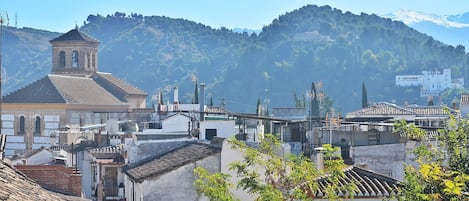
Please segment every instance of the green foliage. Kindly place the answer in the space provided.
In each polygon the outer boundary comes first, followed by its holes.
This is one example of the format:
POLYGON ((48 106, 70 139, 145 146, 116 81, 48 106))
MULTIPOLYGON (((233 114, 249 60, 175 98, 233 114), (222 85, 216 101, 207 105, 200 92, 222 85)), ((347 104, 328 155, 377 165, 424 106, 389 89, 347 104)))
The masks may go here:
MULTIPOLYGON (((177 85, 184 96, 180 98, 181 103, 190 103, 193 99, 191 75, 198 74, 198 79, 207 83, 207 93, 226 97, 232 104, 228 105, 232 111, 248 112, 255 110, 255 105, 246 105, 246 97, 257 97, 267 88, 272 89, 269 98, 274 101, 273 105, 291 105, 291 100, 284 97, 290 91, 305 91, 310 89, 304 85, 304 80, 324 80, 330 98, 325 100, 338 100, 340 112, 355 110, 354 101, 349 101, 355 91, 353 83, 374 83, 367 88, 370 100, 425 103, 414 90, 405 94, 405 89, 396 87, 394 83, 394 76, 398 74, 411 73, 420 73, 420 70, 432 70, 436 68, 451 68, 455 78, 469 75, 467 68, 467 56, 463 46, 452 47, 441 43, 428 36, 407 27, 403 23, 367 14, 356 15, 326 6, 308 5, 280 16, 262 29, 261 33, 251 35, 236 33, 224 27, 217 29, 192 21, 161 16, 144 16, 134 13, 129 14, 118 12, 112 15, 90 15, 80 30, 100 41, 99 71, 110 72, 149 93, 153 92, 158 88, 177 85)), ((49 41, 59 34, 27 28, 21 29, 6 27, 4 37, 4 48, 13 51, 5 51, 2 58, 3 66, 7 69, 9 81, 3 86, 6 93, 10 92, 36 80, 50 72, 51 53, 49 41)), ((454 97, 443 99, 444 104, 450 105, 454 97)))
POLYGON ((234 198, 233 194, 228 190, 232 185, 226 181, 229 175, 221 173, 217 173, 211 174, 208 171, 201 167, 194 168, 194 173, 200 178, 196 180, 194 184, 198 192, 203 194, 210 198, 211 201, 234 201, 239 200, 234 198))
POLYGON ((447 107, 452 107, 454 106, 455 108, 459 106, 460 99, 462 94, 469 94, 469 91, 463 88, 454 89, 450 88, 451 89, 447 89, 442 92, 440 98, 441 96, 441 102, 447 105, 449 106, 447 107))
POLYGON ((260 98, 258 98, 257 102, 256 111, 256 115, 260 115, 259 116, 262 114, 262 107, 260 98))
POLYGON ((310 88, 310 93, 312 97, 310 107, 310 114, 312 117, 319 118, 321 117, 320 112, 320 108, 319 104, 318 95, 319 95, 316 90, 315 84, 316 83, 312 82, 311 89, 310 88))
MULTIPOLYGON (((244 154, 243 160, 230 163, 229 168, 239 179, 236 185, 237 188, 246 191, 258 200, 280 201, 287 200, 313 200, 318 189, 318 179, 322 176, 327 178, 328 182, 325 191, 325 198, 336 200, 340 198, 337 192, 348 192, 347 196, 353 196, 356 187, 353 183, 349 185, 342 186, 339 180, 343 179, 344 175, 343 169, 345 165, 341 159, 334 156, 332 153, 338 150, 329 145, 324 145, 325 163, 325 167, 324 171, 318 171, 314 163, 303 156, 292 155, 284 156, 278 154, 282 148, 277 137, 273 135, 267 134, 256 149, 247 146, 244 142, 231 138, 229 141, 233 149, 242 151, 244 154)), ((221 177, 224 175, 215 175, 214 177, 221 180, 210 180, 219 182, 222 184, 210 184, 207 180, 207 175, 201 174, 197 171, 199 178, 195 183, 199 186, 214 186, 220 190, 212 189, 199 192, 207 196, 212 200, 218 199, 218 192, 225 192, 226 188, 227 177, 221 177)), ((232 198, 232 193, 227 195, 232 198)))
POLYGON ((199 104, 198 89, 198 84, 196 80, 194 88, 194 94, 192 104, 199 104))
POLYGON ((293 93, 294 103, 295 101, 295 107, 298 108, 305 108, 306 106, 306 97, 304 95, 299 97, 297 95, 295 91, 293 93))
MULTIPOLYGON (((463 120, 457 121, 452 117, 446 128, 440 131, 440 137, 441 143, 440 147, 433 147, 422 144, 413 151, 417 158, 419 165, 419 170, 410 165, 405 165, 404 169, 405 173, 403 185, 399 199, 405 201, 421 201, 444 200, 458 201, 469 200, 469 148, 468 144, 469 140, 469 120, 463 120)), ((405 125, 400 121, 398 127, 405 127, 405 125)), ((405 131, 413 132, 413 129, 405 131)))
POLYGON ((462 119, 457 121, 453 116, 448 124, 447 129, 444 130, 440 138, 440 141, 444 142, 443 146, 444 146, 447 152, 448 158, 448 163, 450 168, 458 172, 462 172, 469 176, 469 119, 462 119))
POLYGON ((417 127, 413 124, 406 124, 408 123, 404 120, 396 120, 394 123, 393 127, 395 132, 407 137, 408 139, 412 140, 421 141, 426 135, 425 131, 417 127))

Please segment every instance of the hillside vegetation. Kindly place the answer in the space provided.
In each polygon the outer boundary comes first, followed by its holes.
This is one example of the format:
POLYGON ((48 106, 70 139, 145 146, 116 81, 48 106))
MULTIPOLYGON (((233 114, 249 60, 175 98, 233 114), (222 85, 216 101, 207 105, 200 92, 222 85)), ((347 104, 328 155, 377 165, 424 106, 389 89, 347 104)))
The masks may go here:
MULTIPOLYGON (((166 91, 166 100, 173 100, 169 90, 174 86, 178 86, 182 102, 191 102, 194 90, 195 81, 206 84, 207 99, 212 98, 217 106, 223 99, 230 110, 242 112, 255 112, 257 99, 269 100, 269 107, 294 107, 293 93, 304 94, 310 87, 312 82, 322 81, 323 85, 322 89, 334 102, 335 111, 346 112, 361 108, 361 86, 364 81, 368 90, 369 102, 389 101, 401 104, 405 102, 412 103, 426 104, 426 98, 418 98, 419 88, 397 88, 393 82, 396 74, 419 74, 423 70, 440 70, 451 67, 454 77, 465 77, 468 81, 467 55, 463 46, 452 46, 446 45, 408 27, 401 22, 366 14, 356 15, 326 6, 320 7, 308 5, 280 16, 269 25, 264 27, 259 34, 236 33, 226 28, 215 29, 205 25, 184 19, 177 19, 161 16, 144 16, 133 13, 129 15, 117 12, 112 16, 90 15, 79 29, 100 40, 99 71, 110 72, 144 90, 152 96, 159 89, 166 91)), ((50 72, 51 60, 51 48, 48 41, 60 34, 28 28, 18 29, 7 26, 4 37, 4 63, 7 73, 7 81, 3 86, 8 92, 27 84, 50 72)))

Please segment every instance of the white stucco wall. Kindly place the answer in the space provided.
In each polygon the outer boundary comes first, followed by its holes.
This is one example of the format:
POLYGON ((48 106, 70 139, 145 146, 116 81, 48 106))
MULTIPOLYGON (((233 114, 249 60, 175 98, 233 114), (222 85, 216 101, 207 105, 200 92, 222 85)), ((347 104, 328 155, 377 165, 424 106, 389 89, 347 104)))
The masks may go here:
POLYGON ((366 167, 379 173, 393 177, 403 182, 404 174, 404 164, 408 164, 418 168, 418 164, 415 160, 415 156, 410 152, 422 143, 427 144, 431 144, 431 146, 436 147, 437 145, 435 141, 423 142, 407 141, 409 142, 395 144, 377 145, 361 146, 351 147, 351 154, 356 166, 357 165, 365 165, 366 167))
POLYGON ((84 197, 88 199, 91 199, 94 192, 92 192, 92 186, 94 186, 94 184, 92 180, 91 169, 91 161, 92 163, 93 159, 91 156, 88 151, 83 151, 81 152, 82 158, 79 162, 79 168, 81 172, 82 176, 82 192, 84 193, 84 197))
MULTIPOLYGON (((51 151, 45 149, 27 158, 24 158, 26 164, 24 165, 40 165, 50 163, 52 160, 52 156, 53 156, 51 151)), ((23 165, 23 158, 15 160, 14 159, 11 163, 11 164, 16 165, 20 164, 23 165)))
POLYGON ((233 120, 208 120, 200 122, 200 133, 201 131, 199 138, 203 140, 204 139, 206 139, 206 135, 205 133, 206 129, 216 129, 217 131, 217 137, 226 138, 228 138, 234 135, 236 131, 235 121, 233 120))
MULTIPOLYGON (((220 154, 215 154, 197 162, 188 164, 165 174, 158 177, 149 178, 141 183, 135 183, 135 200, 162 201, 171 201, 194 200, 209 200, 203 196, 199 196, 193 184, 196 180, 196 176, 194 173, 194 168, 201 166, 211 172, 220 172, 220 154)), ((134 200, 132 196, 132 181, 125 175, 125 180, 127 200, 131 201, 134 200)))
POLYGON ((398 179, 402 181, 403 177, 403 164, 405 160, 406 156, 405 145, 403 142, 398 144, 374 145, 365 146, 361 146, 351 147, 351 152, 352 158, 357 166, 364 165, 368 168, 379 173, 386 175, 391 176, 398 179))
MULTIPOLYGON (((231 144, 226 139, 223 143, 221 155, 221 172, 224 173, 229 174, 231 175, 230 179, 230 183, 235 184, 241 179, 235 176, 236 175, 235 171, 231 170, 229 170, 229 167, 230 163, 237 161, 241 161, 244 159, 243 154, 244 153, 239 150, 235 149, 233 149, 231 144)), ((231 191, 239 200, 248 201, 254 201, 255 197, 252 196, 245 191, 238 189, 237 190, 236 187, 232 188, 231 187, 231 191)))
POLYGON ((169 132, 180 131, 187 132, 188 128, 188 122, 190 121, 189 117, 179 114, 177 114, 177 115, 169 117, 169 118, 162 120, 162 128, 163 132, 169 132))
POLYGON ((195 140, 191 139, 171 139, 169 140, 165 140, 145 141, 141 141, 134 143, 130 143, 127 150, 128 156, 128 163, 131 164, 139 161, 143 159, 164 153, 182 146, 195 140))

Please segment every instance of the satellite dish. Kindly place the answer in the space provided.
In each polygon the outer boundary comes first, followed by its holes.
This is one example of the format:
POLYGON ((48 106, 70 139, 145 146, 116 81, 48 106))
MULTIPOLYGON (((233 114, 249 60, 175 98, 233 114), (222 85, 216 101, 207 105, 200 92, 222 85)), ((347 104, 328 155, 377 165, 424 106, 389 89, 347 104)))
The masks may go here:
POLYGON ((105 128, 109 135, 110 134, 115 134, 117 133, 119 128, 118 124, 116 120, 108 120, 107 119, 105 128))

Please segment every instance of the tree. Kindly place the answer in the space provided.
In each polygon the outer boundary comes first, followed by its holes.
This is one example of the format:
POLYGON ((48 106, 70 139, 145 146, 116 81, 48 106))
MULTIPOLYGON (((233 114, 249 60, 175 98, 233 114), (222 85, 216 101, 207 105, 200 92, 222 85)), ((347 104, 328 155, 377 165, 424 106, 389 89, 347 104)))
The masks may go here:
POLYGON ((192 104, 199 104, 198 91, 198 84, 196 80, 195 85, 194 94, 194 98, 192 102, 192 104))
POLYGON ((316 91, 315 83, 313 82, 312 81, 311 92, 310 90, 311 96, 310 114, 312 117, 319 118, 320 118, 320 111, 319 106, 318 95, 316 91))
MULTIPOLYGON (((404 171, 405 171, 404 181, 399 200, 405 201, 409 200, 416 201, 445 200, 455 201, 464 200, 469 200, 469 121, 466 119, 458 121, 452 116, 445 129, 441 130, 439 138, 441 143, 439 147, 432 147, 423 143, 412 152, 416 155, 420 167, 417 169, 410 165, 405 165, 404 171)), ((411 132, 424 132, 416 128, 405 131, 410 135, 415 135, 411 132)))
POLYGON ((262 113, 261 109, 262 105, 261 107, 261 101, 259 97, 257 101, 256 111, 256 115, 260 116, 262 113))
POLYGON ((399 133, 399 135, 407 137, 410 140, 420 141, 424 138, 426 134, 425 131, 417 127, 413 124, 407 124, 406 120, 397 120, 399 121, 395 121, 393 126, 396 133, 399 133))
POLYGON ((226 181, 229 177, 229 174, 217 173, 211 174, 203 168, 199 167, 193 170, 198 175, 199 179, 195 181, 194 185, 199 192, 207 196, 212 200, 223 201, 234 201, 239 200, 233 197, 235 196, 228 189, 234 185, 226 181))
POLYGON ((427 99, 427 105, 429 106, 433 106, 434 105, 433 96, 428 96, 427 99))
MULTIPOLYGON (((324 176, 328 182, 325 188, 325 198, 334 199, 339 199, 338 192, 347 192, 347 196, 352 196, 356 187, 354 184, 350 185, 341 185, 339 181, 344 175, 343 169, 345 166, 342 159, 333 156, 333 152, 338 151, 330 145, 324 145, 324 170, 318 170, 315 165, 308 159, 302 156, 291 155, 287 156, 280 156, 276 155, 281 149, 280 143, 277 136, 266 134, 256 150, 248 146, 243 142, 232 138, 228 140, 234 149, 244 152, 244 159, 240 161, 236 161, 229 164, 229 169, 233 171, 239 179, 236 187, 243 190, 256 197, 256 200, 267 200, 271 201, 292 200, 313 200, 319 187, 317 178, 324 176)), ((200 193, 210 198, 210 200, 236 200, 233 194, 227 192, 227 188, 232 185, 227 182, 229 176, 225 174, 217 173, 211 175, 204 172, 202 167, 199 167, 194 170, 198 177, 195 183, 196 187, 200 193), (226 193, 225 197, 220 195, 226 193)))
POLYGON ((362 108, 364 108, 368 107, 368 100, 366 87, 364 81, 362 84, 362 108))
POLYGON ((305 96, 299 97, 297 95, 295 91, 293 91, 293 96, 295 103, 295 107, 298 108, 305 108, 306 103, 306 99, 305 96))

